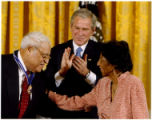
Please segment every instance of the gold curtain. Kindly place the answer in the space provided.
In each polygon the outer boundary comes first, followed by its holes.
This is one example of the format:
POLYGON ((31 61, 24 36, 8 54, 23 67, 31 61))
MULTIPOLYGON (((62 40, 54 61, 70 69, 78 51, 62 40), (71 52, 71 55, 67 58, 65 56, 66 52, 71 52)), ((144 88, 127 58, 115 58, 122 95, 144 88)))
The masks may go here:
MULTIPOLYGON (((133 62, 134 67, 132 73, 137 76, 143 81, 146 91, 147 98, 149 110, 150 110, 151 99, 151 94, 150 92, 151 88, 150 83, 151 73, 150 69, 151 63, 151 20, 151 2, 111 2, 97 2, 98 6, 99 14, 99 18, 102 24, 103 35, 104 37, 104 41, 108 41, 114 39, 127 41, 129 45, 133 62)), ((39 31, 43 33, 48 36, 52 44, 52 47, 57 44, 62 43, 70 39, 71 39, 70 26, 70 18, 73 12, 78 8, 79 2, 57 2, 53 1, 49 2, 37 2, 33 1, 29 2, 22 2, 16 1, 9 2, 3 1, 2 4, 2 54, 12 53, 16 49, 20 48, 20 43, 23 36, 29 32, 35 31, 39 31)))
POLYGON ((2 45, 1 43, 2 47, 1 45, 2 51, 1 49, 2 53, 6 53, 7 49, 8 49, 7 46, 7 39, 6 41, 7 37, 6 39, 7 34, 6 36, 7 30, 7 26, 6 28, 7 24, 7 20, 8 14, 7 15, 8 9, 8 3, 7 2, 3 2, 2 5, 2 16, 1 14, 2 18, 2 38, 1 36, 2 41, 1 39, 2 45))
POLYGON ((2 38, 2 53, 8 52, 4 49, 6 49, 10 52, 8 53, 12 53, 12 52, 20 47, 20 45, 23 35, 23 2, 11 2, 8 8, 8 2, 3 2, 2 5, 2 9, 3 7, 2 12, 2 35, 5 35, 2 38), (9 25, 9 30, 7 29, 7 25, 9 25), (8 14, 8 9, 9 11, 9 17, 8 14), (9 35, 5 33, 7 33, 8 31, 9 35), (10 39, 9 40, 9 41, 6 40, 10 39))
POLYGON ((69 31, 70 26, 69 22, 73 12, 77 9, 78 9, 78 3, 80 2, 30 2, 29 5, 29 27, 30 25, 29 31, 40 31, 47 35, 49 37, 53 47, 55 45, 61 43, 62 43, 66 41, 71 38, 71 35, 69 31))
POLYGON ((52 44, 52 47, 57 44, 67 41, 73 37, 71 37, 70 28, 70 19, 73 13, 76 9, 78 9, 79 2, 52 2, 54 1, 48 2, 16 2, 12 1, 14 2, 2 2, 2 50, 2 54, 11 53, 15 50, 20 48, 20 44, 23 36, 29 32, 35 31, 39 31, 43 33, 47 36, 48 36, 52 44))

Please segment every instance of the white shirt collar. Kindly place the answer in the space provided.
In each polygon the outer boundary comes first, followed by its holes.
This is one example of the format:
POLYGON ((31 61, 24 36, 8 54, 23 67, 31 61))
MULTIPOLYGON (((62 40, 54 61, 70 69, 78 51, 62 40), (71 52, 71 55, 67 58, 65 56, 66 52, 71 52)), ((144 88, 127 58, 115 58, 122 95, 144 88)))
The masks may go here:
MULTIPOLYGON (((25 77, 25 73, 21 70, 21 68, 18 69, 19 75, 19 99, 20 101, 21 90, 22 92, 22 87, 21 86, 25 77)), ((18 51, 18 58, 20 61, 25 71, 27 71, 26 67, 21 56, 20 51, 18 51)), ((30 99, 32 99, 32 94, 30 94, 30 99)))
POLYGON ((25 65, 21 56, 20 51, 18 51, 18 58, 20 61, 25 71, 27 71, 27 69, 25 65))
POLYGON ((82 56, 86 47, 88 43, 88 42, 85 44, 81 46, 78 46, 74 41, 74 39, 72 43, 73 43, 74 54, 76 54, 76 51, 78 47, 81 47, 82 49, 81 56, 82 56))
MULTIPOLYGON (((25 77, 25 74, 23 70, 19 67, 18 66, 19 78, 19 99, 20 101, 20 97, 22 89, 21 90, 22 87, 21 86, 23 81, 25 77)), ((23 60, 21 56, 20 51, 18 51, 18 58, 22 65, 25 71, 27 71, 27 70, 24 64, 23 60)))

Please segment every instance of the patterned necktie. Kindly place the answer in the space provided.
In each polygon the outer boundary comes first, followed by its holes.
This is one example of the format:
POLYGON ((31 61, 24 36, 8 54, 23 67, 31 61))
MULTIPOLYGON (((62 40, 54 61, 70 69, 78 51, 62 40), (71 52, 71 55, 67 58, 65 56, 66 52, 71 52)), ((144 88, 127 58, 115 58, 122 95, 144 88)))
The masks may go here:
POLYGON ((81 57, 81 54, 80 53, 82 52, 82 48, 80 47, 79 46, 76 50, 76 56, 81 57))
MULTIPOLYGON (((27 91, 28 87, 27 78, 25 77, 22 84, 22 91, 20 99, 19 108, 19 113, 18 118, 22 118, 24 114, 24 113, 26 110, 28 106, 30 100, 30 96, 27 91)), ((29 74, 28 72, 27 74, 29 74)))

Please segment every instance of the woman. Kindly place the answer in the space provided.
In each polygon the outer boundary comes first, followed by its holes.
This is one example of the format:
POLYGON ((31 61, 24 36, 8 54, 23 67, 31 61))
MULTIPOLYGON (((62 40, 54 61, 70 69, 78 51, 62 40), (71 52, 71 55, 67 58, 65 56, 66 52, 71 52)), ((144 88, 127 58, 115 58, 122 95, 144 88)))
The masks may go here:
POLYGON ((99 118, 114 119, 122 118, 125 119, 139 119, 149 118, 149 116, 146 99, 144 87, 141 81, 135 76, 130 73, 132 69, 132 63, 129 51, 128 44, 124 41, 110 41, 112 42, 105 43, 99 46, 101 46, 101 54, 98 63, 97 63, 102 73, 103 77, 98 83, 94 89, 90 92, 81 97, 79 96, 74 96, 69 98, 67 97, 69 96, 56 94, 55 92, 50 91, 49 94, 49 98, 55 102, 61 109, 70 110, 84 110, 86 107, 97 106, 98 110, 98 114, 99 118))

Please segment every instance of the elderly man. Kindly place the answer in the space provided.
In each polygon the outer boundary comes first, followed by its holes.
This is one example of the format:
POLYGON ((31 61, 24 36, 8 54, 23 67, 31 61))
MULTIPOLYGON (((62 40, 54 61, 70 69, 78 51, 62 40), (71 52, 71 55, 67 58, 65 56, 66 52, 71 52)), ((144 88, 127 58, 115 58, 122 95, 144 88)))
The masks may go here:
POLYGON ((40 97, 42 97, 43 96, 45 91, 44 86, 44 81, 36 78, 38 78, 35 72, 41 72, 41 71, 46 63, 48 63, 48 62, 50 55, 50 48, 51 48, 49 39, 46 36, 39 32, 34 32, 30 33, 24 37, 21 44, 21 48, 13 53, 13 54, 6 55, 2 55, 2 94, 1 99, 2 97, 2 104, 1 102, 2 107, 2 111, 1 112, 2 118, 35 118, 37 113, 40 97))
MULTIPOLYGON (((90 36, 92 36, 95 30, 96 26, 96 18, 94 14, 90 11, 86 9, 81 9, 76 11, 75 11, 71 19, 71 25, 72 37, 73 39, 68 41, 68 42, 58 45, 53 48, 52 49, 51 56, 51 60, 50 60, 46 71, 46 75, 51 84, 50 83, 50 88, 51 88, 58 93, 63 94, 65 94, 69 96, 77 95, 81 96, 91 91, 92 88, 96 85, 97 81, 101 76, 100 70, 97 66, 97 62, 99 57, 98 43, 94 42, 95 41, 90 40, 90 36), (54 83, 56 86, 54 89, 51 85, 54 83)), ((96 118, 96 113, 91 112, 87 113, 83 111, 77 111, 73 112, 58 110, 58 112, 56 112, 56 118, 96 118)))

